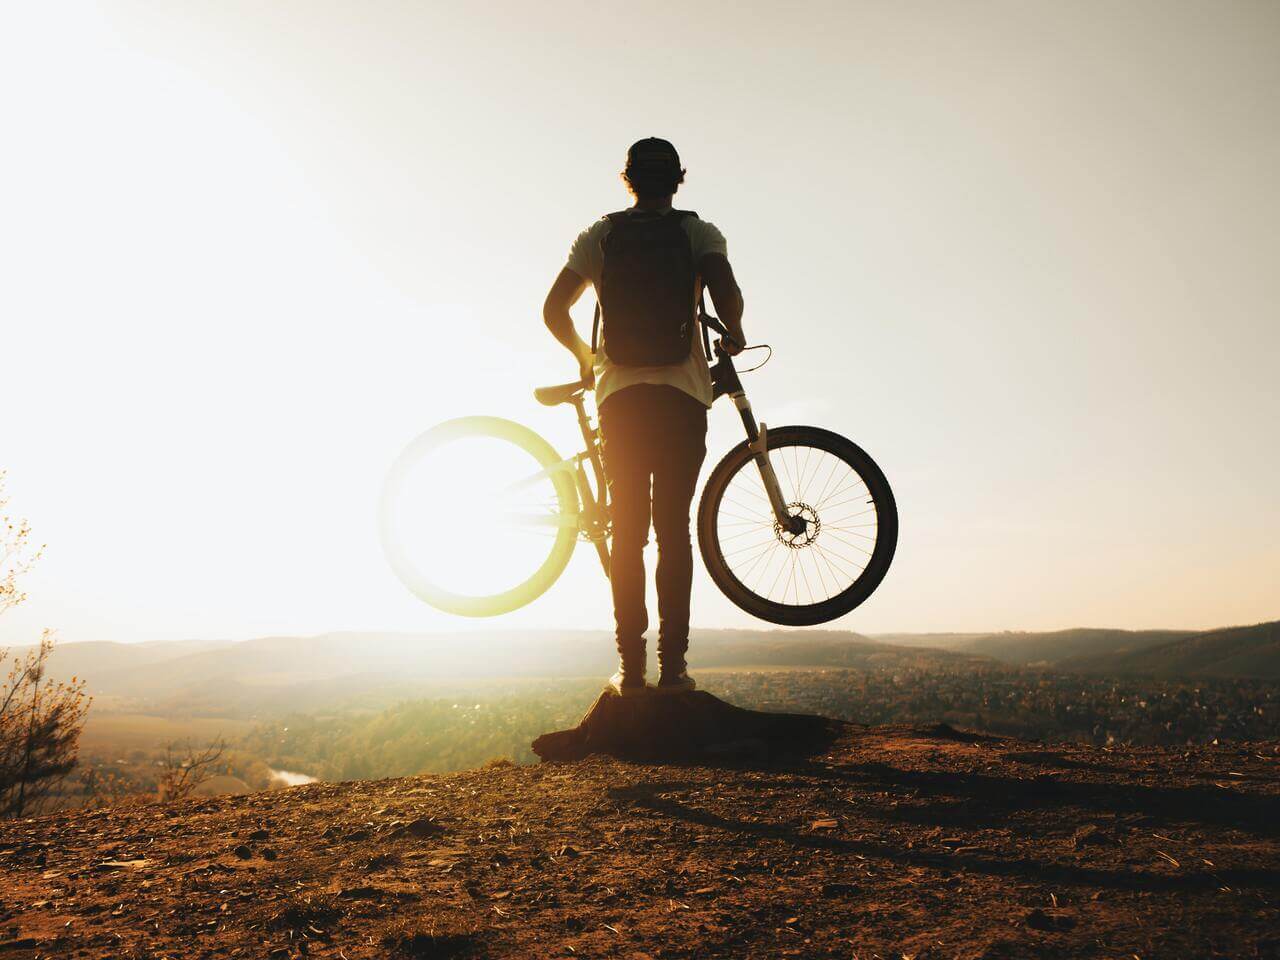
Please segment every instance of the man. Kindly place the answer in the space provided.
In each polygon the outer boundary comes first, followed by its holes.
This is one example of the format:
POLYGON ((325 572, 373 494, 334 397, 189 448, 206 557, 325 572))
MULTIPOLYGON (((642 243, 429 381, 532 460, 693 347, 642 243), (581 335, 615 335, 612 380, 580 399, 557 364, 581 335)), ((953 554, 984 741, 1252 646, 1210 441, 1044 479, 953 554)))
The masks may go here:
POLYGON ((649 137, 629 149, 622 177, 635 201, 633 207, 602 219, 579 234, 545 301, 543 319, 553 336, 576 356, 584 383, 595 383, 605 466, 613 510, 611 580, 620 668, 609 682, 623 697, 645 692, 645 632, 648 627, 643 552, 652 519, 658 545, 659 693, 694 690, 686 665, 692 568, 690 506, 705 451, 707 411, 712 401, 712 385, 696 317, 704 284, 730 336, 721 345, 733 355, 745 344, 741 323, 743 303, 720 230, 690 212, 672 210, 672 198, 685 173, 673 144, 649 137), (596 351, 577 334, 569 310, 590 283, 596 289, 602 338, 596 351))

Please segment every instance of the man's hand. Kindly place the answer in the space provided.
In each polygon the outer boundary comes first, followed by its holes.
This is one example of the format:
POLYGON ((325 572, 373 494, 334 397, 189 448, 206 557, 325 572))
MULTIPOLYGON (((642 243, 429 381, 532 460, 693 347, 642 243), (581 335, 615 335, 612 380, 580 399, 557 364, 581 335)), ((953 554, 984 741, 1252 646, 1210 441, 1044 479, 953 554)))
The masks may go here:
POLYGON ((590 350, 589 346, 583 342, 582 345, 583 349, 578 355, 580 379, 588 389, 593 388, 595 383, 594 361, 594 357, 590 350))
POLYGON ((731 335, 727 335, 720 338, 717 342, 717 346, 725 353, 731 356, 736 356, 742 352, 746 345, 739 339, 731 335))

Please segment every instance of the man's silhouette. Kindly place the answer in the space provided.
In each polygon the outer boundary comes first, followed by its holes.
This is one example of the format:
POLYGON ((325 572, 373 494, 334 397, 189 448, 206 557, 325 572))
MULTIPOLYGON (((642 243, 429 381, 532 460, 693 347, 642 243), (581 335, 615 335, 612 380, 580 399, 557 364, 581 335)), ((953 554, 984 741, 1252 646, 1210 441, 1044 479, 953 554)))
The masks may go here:
POLYGON ((741 325, 743 303, 720 230, 690 212, 672 210, 671 200, 685 173, 673 144, 649 137, 629 149, 623 179, 635 201, 632 207, 599 220, 578 236, 545 301, 544 318, 549 331, 577 357, 583 382, 595 382, 604 457, 613 510, 611 580, 620 668, 610 681, 622 696, 645 691, 645 632, 648 626, 643 555, 652 518, 658 546, 659 692, 679 692, 695 688, 686 668, 692 573, 690 506, 705 451, 707 411, 712 401, 712 382, 697 325, 699 297, 705 284, 732 339, 723 341, 726 351, 735 355, 745 342, 741 325), (602 338, 595 352, 576 332, 569 310, 590 283, 596 289, 602 338))

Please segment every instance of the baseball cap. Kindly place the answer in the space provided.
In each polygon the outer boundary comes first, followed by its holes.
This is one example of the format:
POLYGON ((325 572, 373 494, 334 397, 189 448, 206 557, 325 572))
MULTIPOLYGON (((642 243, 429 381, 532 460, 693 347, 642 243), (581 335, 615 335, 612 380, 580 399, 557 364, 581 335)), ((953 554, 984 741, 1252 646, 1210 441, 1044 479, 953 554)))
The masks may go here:
POLYGON ((673 144, 662 138, 650 137, 638 141, 631 146, 627 153, 626 169, 630 172, 677 173, 681 171, 680 158, 673 144))

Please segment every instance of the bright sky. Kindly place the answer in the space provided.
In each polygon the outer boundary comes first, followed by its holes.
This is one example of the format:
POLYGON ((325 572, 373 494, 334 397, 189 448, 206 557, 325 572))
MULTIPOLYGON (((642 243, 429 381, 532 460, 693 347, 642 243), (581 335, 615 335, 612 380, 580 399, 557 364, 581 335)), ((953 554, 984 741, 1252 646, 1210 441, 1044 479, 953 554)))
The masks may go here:
MULTIPOLYGON (((15 512, 29 518, 48 554, 26 581, 31 601, 0 621, 0 641, 27 642, 46 624, 69 640, 231 637, 363 628, 433 630, 459 625, 412 598, 385 566, 373 517, 388 465, 414 435, 446 417, 483 412, 522 420, 571 453, 573 420, 531 402, 532 385, 571 379, 574 366, 541 326, 540 303, 578 229, 628 201, 617 175, 629 142, 653 134, 673 140, 690 172, 676 201, 721 227, 745 294, 747 334, 775 346, 774 361, 746 382, 758 415, 769 423, 810 422, 846 433, 878 459, 896 490, 902 525, 898 556, 882 588, 838 625, 861 631, 1224 625, 1280 617, 1279 400, 1280 328, 1280 5, 1262 2, 893 2, 818 5, 558 3, 31 3, 7 5, 0 24, 0 325, 0 454, 15 512)), ((584 548, 550 594, 493 626, 610 626, 606 581, 584 548)), ((699 570, 695 626, 750 625, 699 570)), ((728 406, 714 409, 708 468, 741 436, 728 406)))

